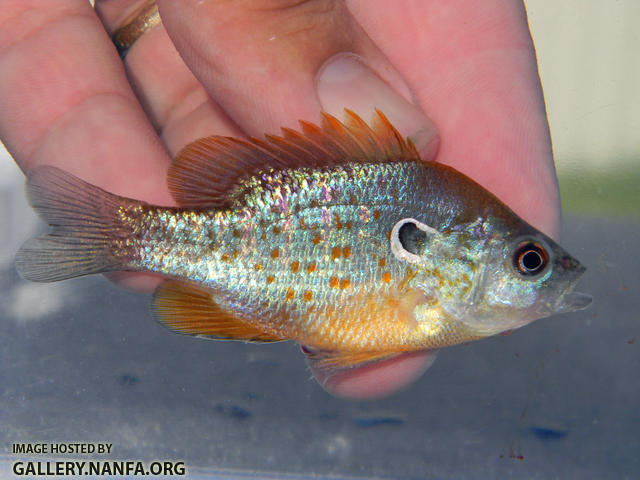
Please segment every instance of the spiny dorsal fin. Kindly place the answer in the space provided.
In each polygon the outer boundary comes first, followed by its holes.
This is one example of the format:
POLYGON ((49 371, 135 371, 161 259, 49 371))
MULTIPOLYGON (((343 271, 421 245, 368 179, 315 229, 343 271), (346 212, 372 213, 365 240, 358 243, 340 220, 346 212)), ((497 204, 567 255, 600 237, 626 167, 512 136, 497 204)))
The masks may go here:
POLYGON ((419 154, 410 140, 406 142, 381 111, 376 109, 376 116, 371 127, 352 111, 345 109, 346 121, 342 122, 324 112, 321 127, 301 120, 301 132, 286 128, 282 128, 282 136, 267 135, 265 140, 251 139, 246 141, 229 137, 213 136, 198 140, 185 147, 177 156, 169 170, 168 181, 170 191, 180 205, 194 207, 212 207, 224 205, 228 200, 228 191, 242 179, 261 171, 277 168, 315 167, 337 165, 353 162, 419 161, 419 154))
POLYGON ((180 281, 170 280, 161 284, 153 295, 152 310, 154 318, 172 330, 185 334, 206 336, 219 339, 227 339, 262 342, 279 341, 283 339, 262 331, 232 314, 221 309, 212 299, 210 290, 180 281))

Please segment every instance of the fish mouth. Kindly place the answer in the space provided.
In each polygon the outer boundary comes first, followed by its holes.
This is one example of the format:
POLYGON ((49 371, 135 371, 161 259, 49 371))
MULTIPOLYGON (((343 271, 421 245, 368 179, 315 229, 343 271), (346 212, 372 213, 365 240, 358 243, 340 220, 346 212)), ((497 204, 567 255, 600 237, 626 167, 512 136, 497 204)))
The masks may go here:
POLYGON ((570 291, 566 291, 561 297, 555 308, 555 313, 565 313, 583 310, 587 308, 591 305, 593 299, 590 295, 583 293, 570 291))
POLYGON ((555 313, 565 313, 583 310, 589 307, 593 300, 591 296, 587 294, 573 291, 574 285, 586 272, 586 267, 582 265, 579 261, 568 255, 564 255, 559 259, 559 263, 563 268, 568 280, 570 280, 569 285, 560 296, 551 312, 555 313))

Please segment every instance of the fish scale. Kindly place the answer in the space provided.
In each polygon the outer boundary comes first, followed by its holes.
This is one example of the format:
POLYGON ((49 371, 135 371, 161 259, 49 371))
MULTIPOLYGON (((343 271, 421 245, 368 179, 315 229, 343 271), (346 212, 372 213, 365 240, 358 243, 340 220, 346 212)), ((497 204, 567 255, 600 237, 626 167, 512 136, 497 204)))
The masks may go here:
MULTIPOLYGON (((325 319, 316 312, 326 311, 329 305, 348 304, 353 297, 364 290, 370 295, 388 295, 400 280, 402 268, 388 254, 384 235, 392 226, 390 215, 379 213, 390 209, 389 200, 374 198, 371 204, 350 205, 355 196, 361 199, 372 182, 379 187, 378 191, 402 191, 408 177, 397 170, 407 170, 404 165, 385 165, 376 172, 375 165, 360 165, 356 164, 308 176, 308 172, 280 172, 278 185, 273 178, 260 178, 257 183, 270 185, 270 189, 242 188, 252 193, 254 205, 261 205, 263 209, 252 209, 235 215, 230 212, 207 212, 202 218, 219 218, 210 223, 206 233, 184 237, 190 223, 203 223, 203 219, 190 222, 184 219, 167 223, 164 217, 179 218, 180 214, 174 210, 153 212, 149 230, 143 235, 147 256, 141 258, 139 266, 180 278, 207 278, 205 285, 217 291, 216 301, 223 304, 228 297, 243 305, 242 315, 264 323, 265 311, 284 313, 290 318, 302 318, 306 328, 279 328, 289 337, 304 342, 308 341, 301 332, 318 329, 322 335, 325 319), (179 246, 184 255, 179 262, 166 263, 166 244, 179 246), (300 263, 305 261, 316 266, 313 272, 300 271, 300 263), (203 255, 201 246, 211 240, 211 256, 203 255), (364 188, 356 183, 357 177, 367 178, 364 188), (385 282, 382 277, 387 272, 393 280, 385 282), (273 212, 273 205, 281 207, 281 212, 273 212), (295 261, 298 271, 294 273, 291 267, 295 261), (379 265, 382 258, 386 260, 384 268, 379 265), (363 216, 363 206, 368 212, 363 216)), ((356 335, 343 328, 344 338, 356 335)), ((360 328, 357 322, 352 328, 360 328)))
POLYGON ((51 281, 114 270, 151 271, 169 277, 155 292, 151 311, 159 321, 178 332, 220 339, 259 341, 293 340, 305 346, 314 368, 333 372, 411 351, 440 348, 477 339, 518 327, 542 317, 587 307, 589 298, 571 291, 585 269, 550 238, 526 223, 491 193, 450 167, 433 162, 423 163, 411 142, 406 142, 379 111, 371 128, 349 110, 345 124, 326 114, 320 127, 301 121, 302 133, 283 129, 283 137, 269 136, 264 141, 211 137, 196 141, 181 152, 168 171, 168 185, 179 207, 160 207, 110 194, 53 167, 40 167, 29 175, 28 190, 31 204, 53 228, 50 234, 27 242, 17 254, 17 266, 23 277, 38 281, 51 281))

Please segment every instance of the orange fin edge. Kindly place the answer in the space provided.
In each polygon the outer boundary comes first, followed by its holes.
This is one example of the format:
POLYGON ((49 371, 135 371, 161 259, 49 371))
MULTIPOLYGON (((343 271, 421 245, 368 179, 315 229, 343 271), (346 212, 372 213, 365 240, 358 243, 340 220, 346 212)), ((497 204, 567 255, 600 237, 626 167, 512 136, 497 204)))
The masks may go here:
POLYGON ((154 293, 152 303, 152 310, 154 318, 169 329, 179 333, 191 335, 202 335, 210 338, 259 342, 271 342, 285 340, 276 336, 263 331, 219 307, 212 299, 212 290, 185 282, 173 280, 169 280, 161 284, 154 293))
POLYGON ((168 172, 168 188, 179 205, 193 207, 221 207, 229 202, 233 189, 242 179, 268 169, 329 166, 351 162, 420 161, 419 155, 411 141, 403 137, 380 110, 376 109, 371 126, 351 110, 345 108, 345 119, 343 123, 331 115, 323 112, 321 126, 300 121, 301 132, 283 127, 282 136, 266 135, 264 140, 253 139, 243 140, 230 137, 212 136, 197 140, 186 146, 178 153, 168 172))
POLYGON ((314 371, 321 373, 331 375, 341 372, 398 356, 405 352, 373 351, 356 352, 350 351, 313 351, 303 346, 303 351, 307 356, 307 360, 314 371))

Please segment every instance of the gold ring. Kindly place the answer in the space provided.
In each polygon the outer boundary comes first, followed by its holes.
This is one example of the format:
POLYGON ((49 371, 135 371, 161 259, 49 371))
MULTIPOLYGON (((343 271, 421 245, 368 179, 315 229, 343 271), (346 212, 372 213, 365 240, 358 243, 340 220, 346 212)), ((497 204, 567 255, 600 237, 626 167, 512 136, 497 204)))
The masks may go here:
POLYGON ((111 38, 116 47, 121 58, 124 59, 132 45, 145 33, 161 23, 161 19, 159 14, 157 5, 155 1, 150 1, 134 12, 126 19, 123 26, 115 30, 111 38))

